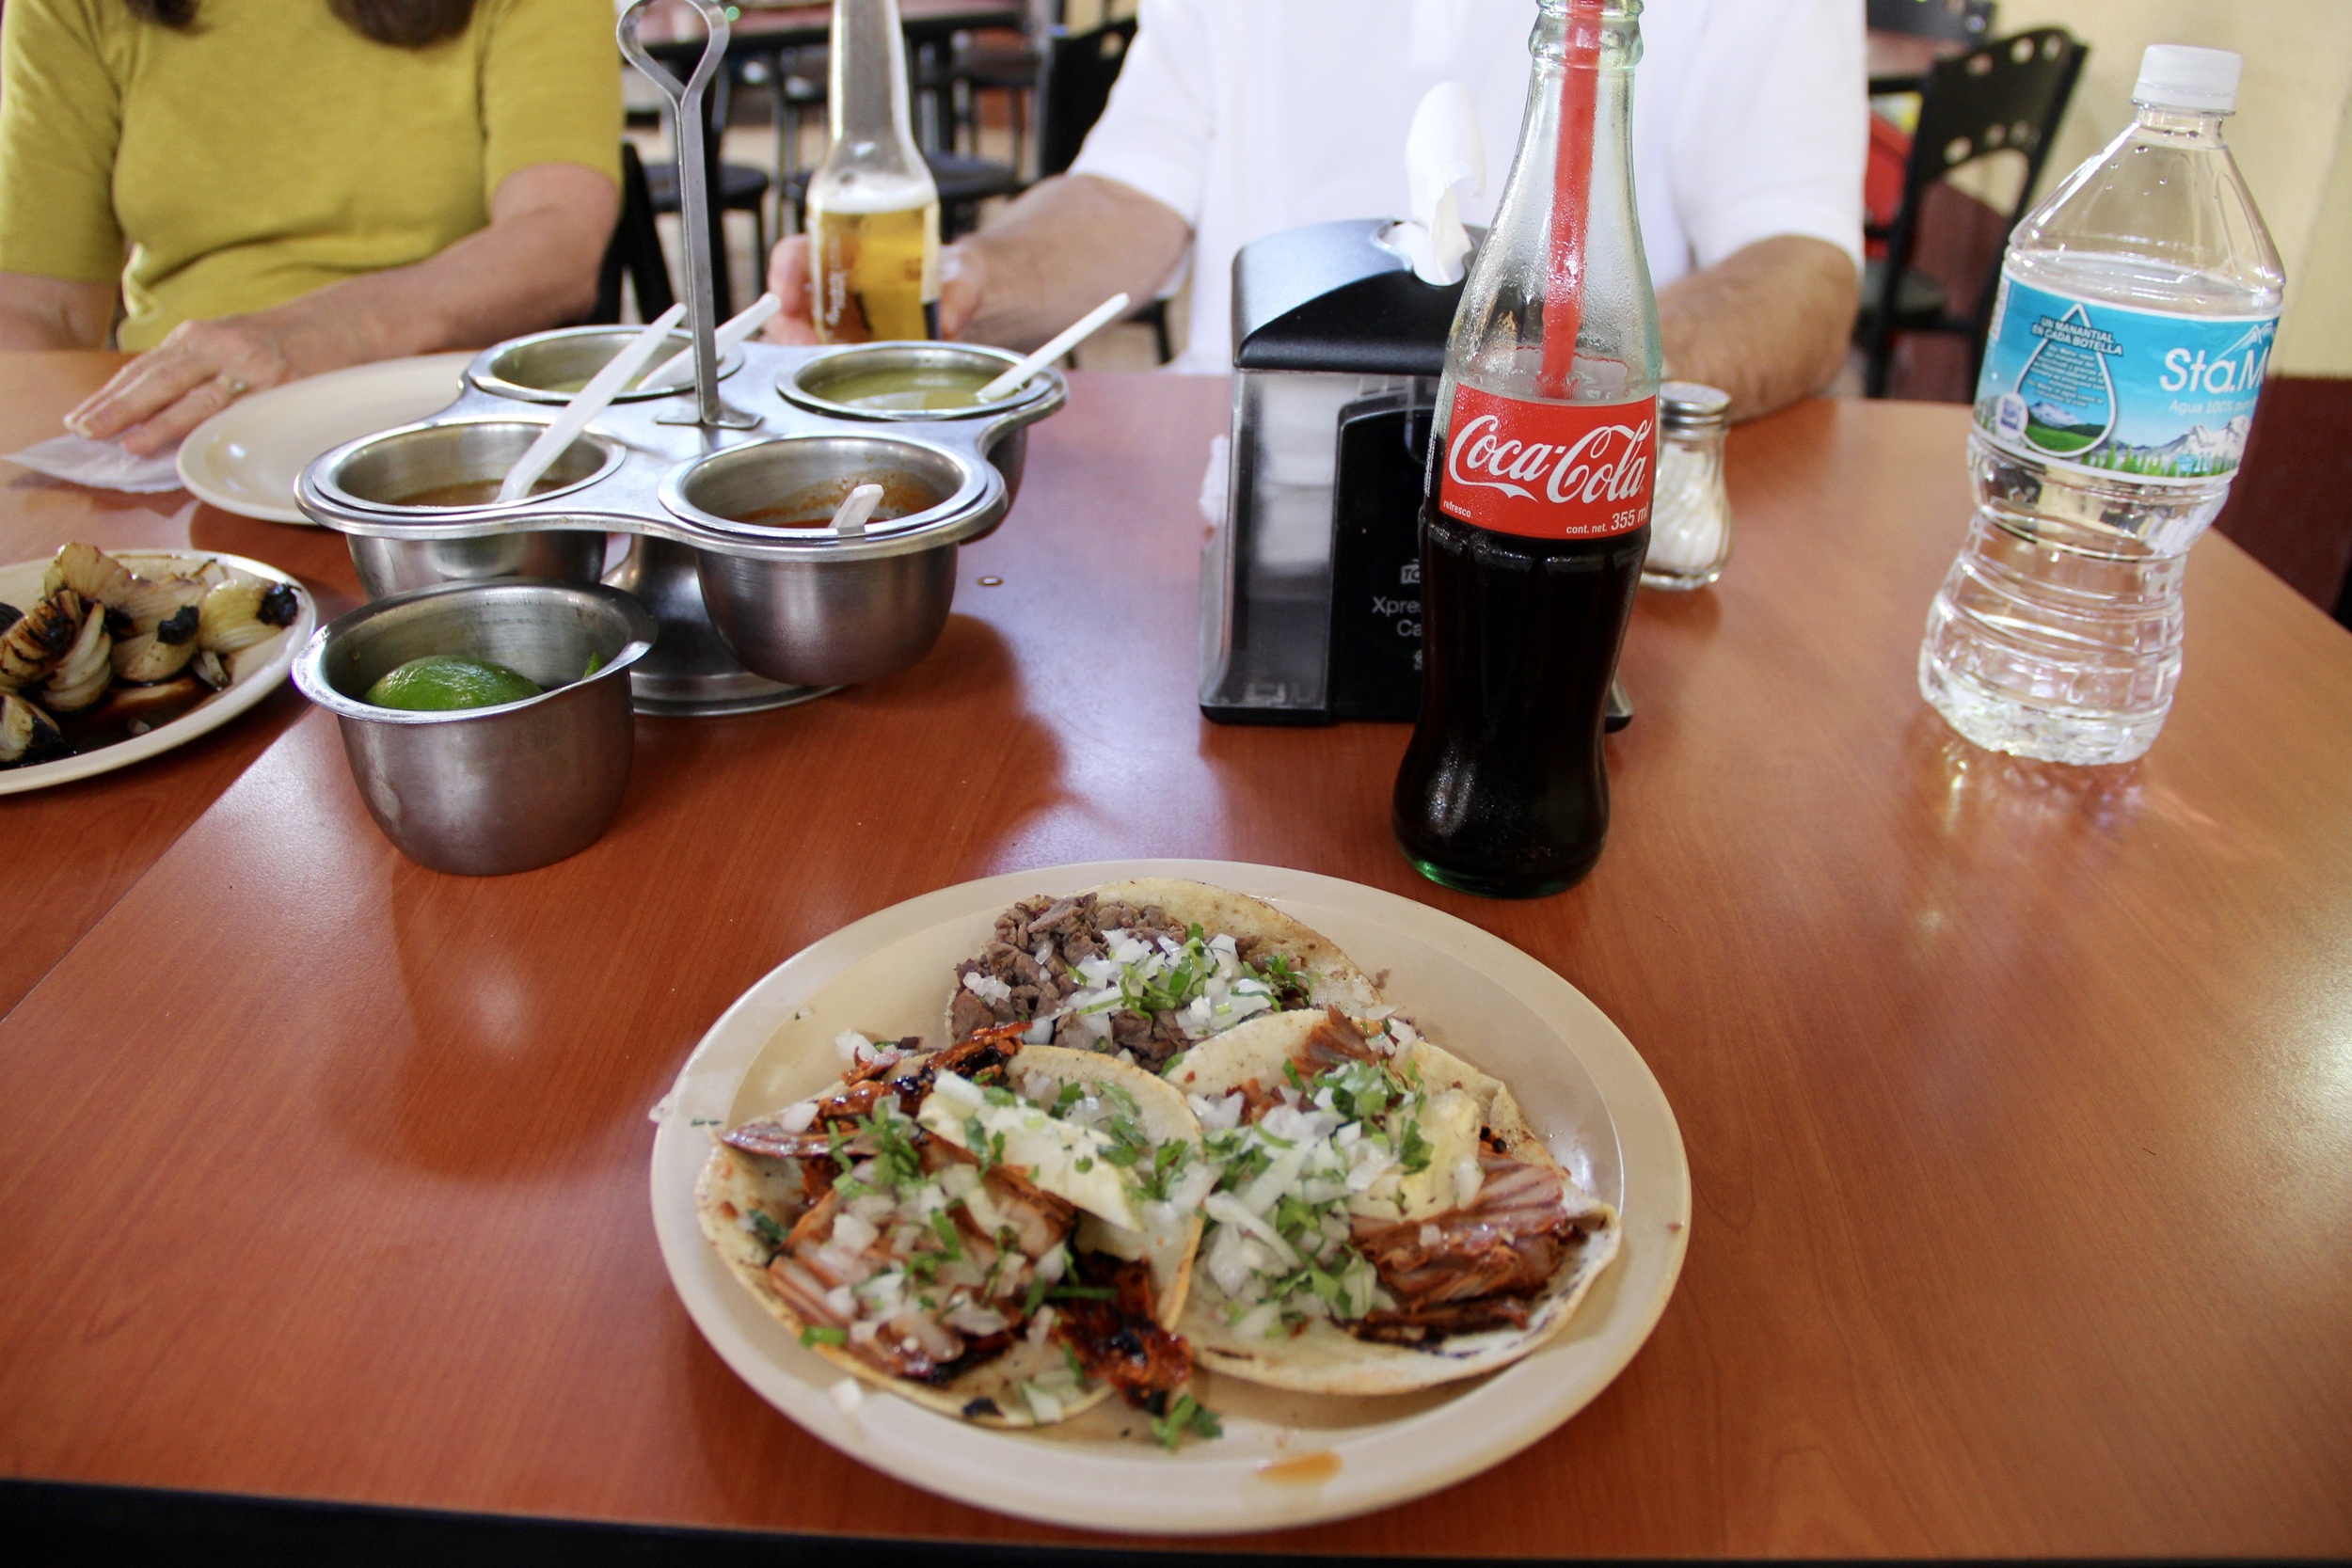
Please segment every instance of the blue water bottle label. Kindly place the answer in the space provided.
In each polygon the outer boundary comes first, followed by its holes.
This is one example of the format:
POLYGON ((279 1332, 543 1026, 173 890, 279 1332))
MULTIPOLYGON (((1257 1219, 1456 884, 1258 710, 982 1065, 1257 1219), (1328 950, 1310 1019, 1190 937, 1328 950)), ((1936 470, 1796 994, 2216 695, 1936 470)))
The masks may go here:
POLYGON ((2158 482, 2193 483, 2231 474, 2238 467, 2275 335, 2276 316, 2219 318, 2151 311, 2059 294, 2026 284, 2004 270, 1975 403, 1975 420, 1990 441, 2010 452, 2047 464, 2158 482))

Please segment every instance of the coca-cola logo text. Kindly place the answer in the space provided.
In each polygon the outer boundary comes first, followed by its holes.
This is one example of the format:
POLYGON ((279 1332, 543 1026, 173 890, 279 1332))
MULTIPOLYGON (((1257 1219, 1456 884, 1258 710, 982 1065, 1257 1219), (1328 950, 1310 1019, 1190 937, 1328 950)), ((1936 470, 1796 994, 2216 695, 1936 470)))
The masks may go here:
POLYGON ((1567 446, 1499 437, 1501 420, 1490 412, 1462 422, 1453 435, 1448 452, 1447 479, 1457 484, 1498 491, 1524 500, 1545 499, 1554 504, 1595 504, 1645 497, 1651 421, 1596 425, 1567 446))

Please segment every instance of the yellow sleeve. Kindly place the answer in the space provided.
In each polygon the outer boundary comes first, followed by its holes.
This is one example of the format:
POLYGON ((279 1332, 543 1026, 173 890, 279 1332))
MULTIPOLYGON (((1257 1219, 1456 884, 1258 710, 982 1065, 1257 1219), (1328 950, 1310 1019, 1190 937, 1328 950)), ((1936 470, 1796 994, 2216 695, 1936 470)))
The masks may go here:
POLYGON ((116 219, 112 196, 114 163, 120 131, 120 92, 102 49, 96 8, 107 0, 9 0, 0 10, 0 270, 73 280, 110 281, 120 277, 125 262, 124 238, 116 219))
POLYGON ((612 0, 497 0, 486 6, 481 87, 485 143, 485 204, 506 177, 522 167, 549 161, 580 164, 618 181, 622 113, 619 55, 614 35, 615 8, 612 0))

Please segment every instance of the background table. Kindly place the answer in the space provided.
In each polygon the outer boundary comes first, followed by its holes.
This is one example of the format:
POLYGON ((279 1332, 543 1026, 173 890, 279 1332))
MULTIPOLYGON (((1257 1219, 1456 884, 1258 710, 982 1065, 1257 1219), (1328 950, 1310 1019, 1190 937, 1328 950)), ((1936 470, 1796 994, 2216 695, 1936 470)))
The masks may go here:
POLYGON ((957 613, 938 652, 904 674, 795 709, 720 721, 640 721, 637 771, 612 832, 572 862, 508 879, 446 879, 401 860, 365 818, 326 714, 288 725, 0 1024, 0 1474, 598 1518, 1031 1541, 1057 1532, 951 1504, 832 1454, 755 1399, 705 1347, 668 1288, 646 1212, 647 1109, 727 1002, 794 949, 879 907, 965 878, 1102 856, 1184 855, 1275 862, 1355 879, 1449 908, 1552 964, 1614 1018, 1649 1060, 1682 1122, 1697 1203, 1686 1273, 1648 1347, 1590 1409, 1526 1454, 1449 1492, 1362 1519, 1236 1544, 1306 1550, 1467 1553, 2262 1553, 2352 1546, 2352 639, 2217 537, 2192 559, 2189 661, 2169 731, 2139 766, 2069 771, 1973 751, 1919 705, 1912 664, 1927 603, 1962 533, 1964 408, 1813 402, 1733 435, 1734 561, 1715 590, 1640 602, 1625 661, 1641 717, 1610 745, 1617 820, 1596 876, 1553 900, 1485 904, 1421 882, 1389 842, 1386 803, 1403 728, 1218 729, 1194 711, 1199 474, 1227 396, 1216 380, 1077 375, 1069 409, 1035 432, 1026 488, 1009 523, 962 558, 957 613))

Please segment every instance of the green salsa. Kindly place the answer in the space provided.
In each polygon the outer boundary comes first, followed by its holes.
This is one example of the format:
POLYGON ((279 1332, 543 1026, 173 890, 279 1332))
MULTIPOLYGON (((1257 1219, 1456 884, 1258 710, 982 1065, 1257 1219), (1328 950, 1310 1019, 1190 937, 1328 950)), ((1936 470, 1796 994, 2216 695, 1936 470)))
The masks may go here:
POLYGON ((977 391, 1001 372, 994 368, 926 367, 872 370, 824 379, 808 388, 816 396, 840 405, 890 410, 950 410, 977 406, 977 391))

